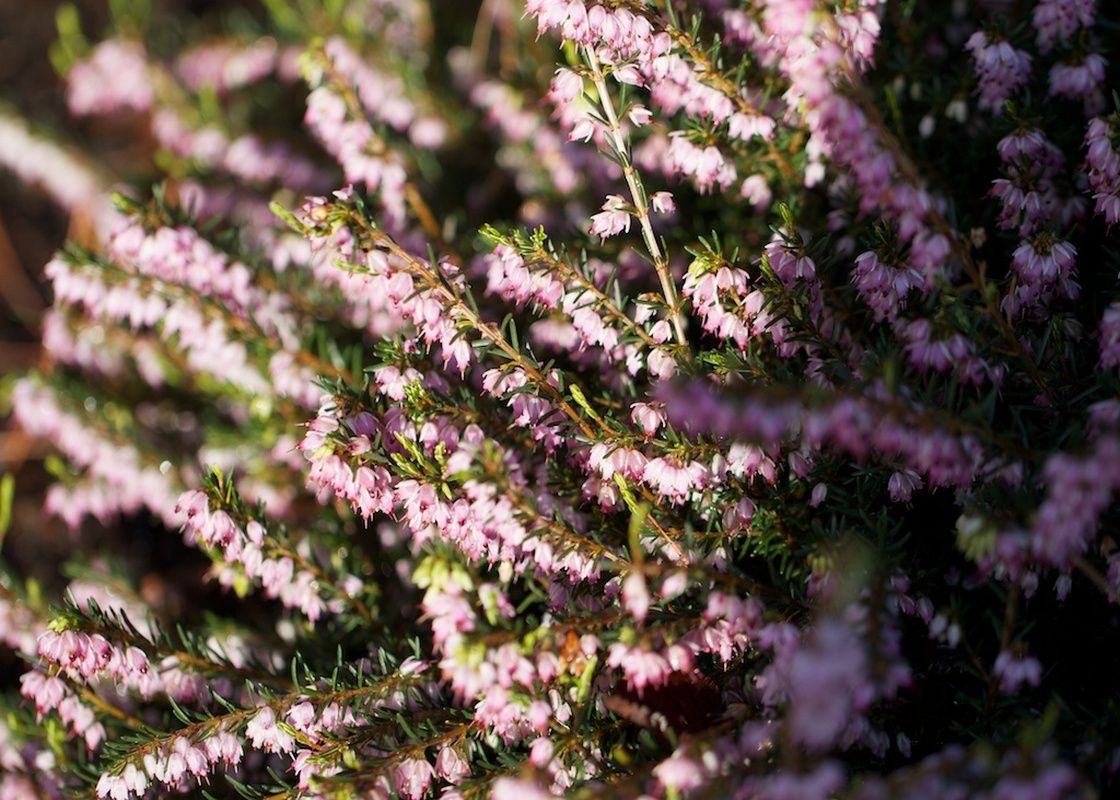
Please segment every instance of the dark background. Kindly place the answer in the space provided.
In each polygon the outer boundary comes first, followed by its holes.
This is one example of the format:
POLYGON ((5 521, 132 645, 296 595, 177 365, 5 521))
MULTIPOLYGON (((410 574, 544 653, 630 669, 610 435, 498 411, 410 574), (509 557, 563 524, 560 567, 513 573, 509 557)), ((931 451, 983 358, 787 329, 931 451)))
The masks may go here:
MULTIPOLYGON (((12 474, 16 482, 11 524, 0 548, 0 564, 16 575, 38 581, 47 597, 59 597, 69 579, 62 567, 78 547, 78 537, 60 521, 43 514, 44 497, 51 480, 44 463, 50 449, 32 440, 12 425, 4 398, 14 379, 43 361, 39 340, 42 315, 50 308, 50 290, 43 278, 43 267, 68 237, 75 233, 69 213, 37 187, 24 185, 0 163, 0 475, 12 474)), ((147 143, 146 119, 72 119, 67 112, 64 83, 51 65, 49 50, 57 35, 55 16, 61 0, 0 0, 0 110, 24 118, 36 133, 46 133, 57 142, 71 146, 114 176, 130 175, 151 153, 136 151, 147 143)), ((108 527, 92 520, 83 523, 80 548, 94 560, 125 558, 142 565, 139 578, 140 593, 171 614, 192 604, 184 591, 210 594, 203 577, 209 562, 146 516, 123 519, 108 527)), ((106 35, 108 0, 74 0, 86 37, 94 44, 106 35)), ((259 13, 258 3, 161 0, 160 8, 190 20, 220 8, 224 12, 237 5, 259 13)), ((0 647, 0 688, 12 688, 21 669, 13 653, 0 647)))
MULTIPOLYGON (((37 363, 41 356, 38 343, 40 319, 49 305, 49 295, 42 279, 42 268, 68 235, 69 215, 36 187, 26 186, 0 165, 0 375, 5 383, 37 363)), ((58 0, 0 0, 0 105, 32 122, 36 130, 46 130, 82 149, 96 146, 98 137, 88 127, 68 119, 63 84, 50 63, 48 51, 56 35, 55 18, 58 0)), ((72 541, 64 525, 41 514, 41 507, 48 477, 42 467, 43 450, 0 416, 0 473, 14 473, 17 484, 12 523, 0 555, 15 571, 50 582, 72 541)), ((100 34, 106 22, 105 3, 98 0, 79 0, 75 5, 90 36, 100 34)))

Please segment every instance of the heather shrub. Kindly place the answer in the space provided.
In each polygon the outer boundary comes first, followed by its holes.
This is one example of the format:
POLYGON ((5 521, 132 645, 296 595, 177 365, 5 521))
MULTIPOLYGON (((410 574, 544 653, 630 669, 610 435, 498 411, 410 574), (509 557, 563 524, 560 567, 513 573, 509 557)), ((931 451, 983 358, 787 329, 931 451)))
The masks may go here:
POLYGON ((1054 798, 1110 796, 1120 767, 1117 504, 1120 487, 1120 248, 1120 100, 1110 89, 1120 21, 1115 4, 1090 0, 924 3, 865 0, 483 0, 274 0, 182 20, 155 2, 113 2, 111 30, 85 32, 65 9, 52 55, 75 119, 97 118, 133 148, 127 172, 114 171, 7 109, 0 113, 0 164, 82 222, 45 270, 54 304, 40 323, 45 358, 34 372, 6 377, 2 396, 16 426, 52 448, 46 509, 72 529, 72 559, 49 585, 6 568, 0 580, 0 638, 23 666, 0 702, 0 798, 83 797, 418 798, 1054 798), (159 592, 141 583, 150 550, 100 551, 98 529, 118 526, 134 541, 180 536, 182 560, 207 566, 170 575, 159 592))

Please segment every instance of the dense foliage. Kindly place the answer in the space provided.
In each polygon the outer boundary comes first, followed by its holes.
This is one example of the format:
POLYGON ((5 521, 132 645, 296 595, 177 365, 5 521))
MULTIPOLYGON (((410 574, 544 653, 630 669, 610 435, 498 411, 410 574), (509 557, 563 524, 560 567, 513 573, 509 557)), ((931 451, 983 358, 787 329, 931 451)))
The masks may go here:
POLYGON ((0 113, 0 163, 85 221, 46 270, 55 299, 43 323, 44 365, 4 384, 15 423, 57 450, 46 508, 73 528, 73 560, 59 594, 7 570, 0 579, 0 638, 26 665, 0 716, 0 797, 534 798, 552 796, 752 798, 1057 798, 1107 795, 1120 787, 1119 616, 1120 368, 1120 99, 1110 93, 1120 8, 1102 0, 484 0, 274 0, 187 20, 133 0, 111 3, 112 30, 92 43, 65 7, 52 55, 75 117, 102 117, 136 150, 128 175, 114 175, 7 111, 0 113), (97 525, 119 525, 135 539, 178 536, 210 561, 210 586, 141 586, 150 550, 98 552, 97 525))

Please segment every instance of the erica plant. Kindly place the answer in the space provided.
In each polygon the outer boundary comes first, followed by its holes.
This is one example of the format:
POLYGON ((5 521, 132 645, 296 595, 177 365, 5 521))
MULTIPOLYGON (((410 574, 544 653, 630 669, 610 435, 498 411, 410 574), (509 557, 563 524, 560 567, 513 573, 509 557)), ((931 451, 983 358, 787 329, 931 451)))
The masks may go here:
POLYGON ((1112 795, 1120 768, 1120 506, 1120 99, 1113 94, 1120 8, 1104 0, 979 0, 939 3, 866 0, 274 0, 187 17, 177 4, 112 2, 108 34, 94 43, 64 7, 52 56, 74 117, 96 117, 131 148, 125 168, 80 152, 8 109, 0 112, 0 164, 82 222, 45 270, 54 304, 41 320, 41 366, 2 384, 16 426, 52 447, 46 509, 70 526, 72 561, 44 584, 7 567, 0 577, 0 638, 20 665, 0 701, 0 797, 493 798, 1076 798, 1112 795), (189 568, 153 567, 156 548, 189 568))

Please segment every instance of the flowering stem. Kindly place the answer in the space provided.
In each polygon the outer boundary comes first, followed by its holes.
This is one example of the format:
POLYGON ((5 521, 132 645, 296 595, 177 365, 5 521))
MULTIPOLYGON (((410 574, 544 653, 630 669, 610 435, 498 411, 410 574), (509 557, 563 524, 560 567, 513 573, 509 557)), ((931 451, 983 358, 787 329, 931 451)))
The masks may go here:
MULTIPOLYGON (((374 616, 372 612, 359 597, 352 597, 332 579, 328 573, 317 565, 300 554, 296 548, 282 542, 276 534, 275 529, 269 531, 261 551, 269 558, 288 558, 302 570, 311 574, 315 580, 329 588, 333 595, 355 611, 367 624, 383 628, 382 624, 374 616)), ((236 508, 229 508, 223 502, 218 505, 243 527, 254 518, 236 508)))
POLYGON ((131 646, 143 651, 152 661, 170 658, 177 662, 176 666, 186 667, 200 674, 220 675, 272 686, 288 690, 295 689, 290 678, 270 675, 253 670, 220 663, 180 650, 160 646, 158 642, 154 642, 139 636, 134 636, 122 629, 98 626, 80 627, 90 632, 98 633, 110 641, 117 641, 126 646, 131 646))
MULTIPOLYGON (((110 766, 105 771, 111 774, 118 773, 126 764, 138 762, 145 754, 157 750, 176 738, 185 737, 189 739, 222 728, 232 730, 267 707, 277 713, 287 706, 298 702, 308 696, 303 690, 294 692, 267 700, 258 706, 236 709, 225 714, 208 717, 175 730, 158 735, 139 745, 110 766)), ((417 675, 403 675, 398 672, 384 677, 380 682, 354 688, 316 693, 313 698, 321 707, 333 702, 343 703, 360 697, 390 692, 400 686, 407 686, 418 681, 421 677, 417 675)))
POLYGON ((453 312, 455 316, 477 331, 513 363, 523 370, 526 376, 540 391, 544 392, 567 417, 574 422, 589 440, 595 440, 595 432, 583 417, 559 390, 550 383, 535 365, 531 363, 502 334, 495 324, 483 322, 476 311, 425 262, 405 250, 391 237, 384 232, 371 226, 359 215, 357 219, 375 243, 406 264, 409 273, 425 281, 431 291, 442 299, 444 306, 453 312))
POLYGON ((607 316, 617 321, 649 347, 654 348, 659 345, 643 327, 639 325, 616 305, 610 297, 577 269, 551 255, 542 247, 530 254, 530 260, 547 267, 557 273, 565 280, 569 280, 594 297, 598 306, 607 316))
MULTIPOLYGON (((1047 399, 1056 406, 1061 404, 1060 399, 1048 385, 1031 355, 1027 352, 1008 319, 1000 310, 994 293, 988 291, 983 272, 972 257, 971 251, 945 217, 934 205, 927 212, 934 229, 945 237, 960 260, 988 313, 1010 346, 1013 353, 1022 364, 1031 380, 1047 399)), ((899 139, 891 133, 882 115, 856 72, 849 67, 846 77, 854 95, 883 144, 894 156, 900 172, 904 179, 916 186, 923 185, 918 168, 899 139)), ((830 15, 829 20, 834 25, 830 15)))
MULTIPOLYGON (((403 187, 405 200, 424 232, 447 254, 456 255, 454 248, 444 239, 441 228, 435 216, 419 191, 411 180, 406 180, 403 187)), ((344 101, 350 114, 357 118, 369 121, 360 99, 352 86, 338 74, 332 62, 326 70, 332 81, 334 87, 344 101)), ((373 151, 380 153, 388 152, 391 148, 388 143, 375 133, 371 125, 373 151)))
MULTIPOLYGON (((270 352, 277 352, 283 349, 282 342, 264 331, 255 319, 238 315, 223 304, 201 295, 188 287, 149 275, 130 271, 111 261, 91 260, 84 266, 92 266, 104 274, 111 275, 125 282, 134 281, 147 290, 172 299, 189 299, 198 303, 200 307, 212 313, 233 332, 239 335, 247 345, 262 341, 270 352)), ((351 381, 352 377, 348 371, 325 362, 301 348, 293 355, 297 361, 318 374, 351 381)), ((291 420, 302 419, 302 411, 292 408, 291 420)), ((74 262, 75 267, 83 266, 74 262)))
POLYGON ((641 179, 633 165, 627 141, 623 134, 614 106, 611 100, 597 55, 592 47, 585 46, 584 51, 607 123, 612 142, 621 164, 634 204, 644 239, 659 279, 677 343, 686 348, 687 344, 677 291, 665 257, 658 242, 651 223, 647 198, 641 179))
MULTIPOLYGON (((734 102, 741 113, 749 115, 759 115, 763 113, 743 97, 738 86, 729 80, 718 70, 709 57, 706 48, 700 46, 688 33, 677 26, 671 20, 664 23, 664 31, 670 35, 676 45, 686 52, 689 61, 694 65, 699 80, 734 102)), ((777 148, 772 139, 767 139, 766 143, 769 151, 769 159, 775 163, 784 177, 791 180, 794 176, 794 168, 784 154, 777 148)), ((636 11, 638 4, 630 3, 619 3, 636 11)))
MULTIPOLYGON (((1017 583, 1011 583, 1008 588, 1005 606, 1005 610, 1000 641, 1000 652, 1007 652, 1011 646, 1014 625, 1021 593, 1021 586, 1017 583)), ((999 681, 997 670, 990 670, 987 689, 986 706, 989 710, 993 706, 999 681)))

